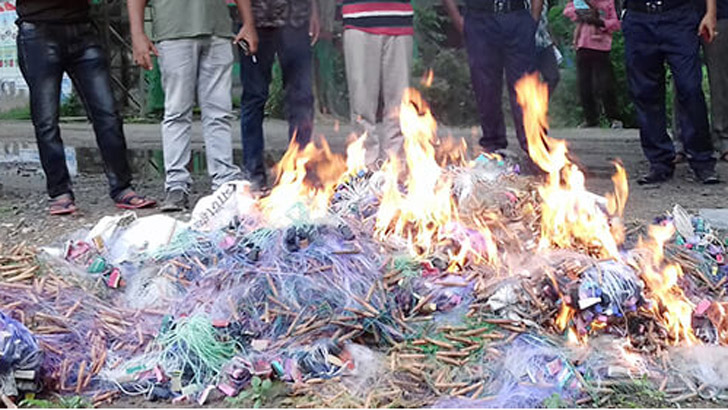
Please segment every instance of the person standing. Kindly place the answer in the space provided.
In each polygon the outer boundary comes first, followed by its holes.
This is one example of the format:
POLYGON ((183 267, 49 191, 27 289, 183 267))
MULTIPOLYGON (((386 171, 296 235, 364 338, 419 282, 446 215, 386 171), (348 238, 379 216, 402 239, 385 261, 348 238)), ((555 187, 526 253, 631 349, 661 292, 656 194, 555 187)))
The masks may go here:
POLYGON ((705 57, 710 85, 713 140, 720 155, 722 161, 728 162, 728 0, 717 0, 717 34, 712 42, 706 42, 704 46, 705 57))
POLYGON ((599 102, 603 108, 612 128, 622 128, 615 89, 615 82, 610 55, 613 32, 620 30, 620 23, 616 13, 613 0, 590 0, 590 14, 578 13, 573 1, 568 3, 563 12, 566 17, 577 23, 574 36, 574 46, 576 50, 576 57, 580 98, 585 120, 581 127, 598 127, 601 108, 599 102))
MULTIPOLYGON (((529 152, 523 122, 523 113, 517 101, 515 85, 518 80, 534 70, 536 50, 535 35, 543 4, 543 0, 532 0, 529 14, 527 0, 466 0, 464 17, 460 13, 454 0, 442 0, 455 26, 464 36, 469 62, 473 87, 478 107, 483 135, 479 142, 484 151, 491 153, 504 153, 507 146, 506 129, 501 104, 504 70, 508 88, 513 119, 519 144, 525 153, 529 152)), ((529 173, 538 173, 537 167, 528 158, 523 169, 529 173)))
POLYGON ((257 39, 249 0, 236 0, 238 9, 245 24, 235 37, 231 30, 231 20, 226 3, 222 0, 151 0, 153 19, 152 28, 154 43, 144 33, 144 10, 148 0, 128 0, 128 8, 135 63, 150 71, 153 67, 151 55, 158 55, 165 100, 165 111, 162 123, 162 132, 166 178, 165 183, 166 196, 161 210, 168 212, 180 211, 188 208, 191 177, 187 167, 191 157, 191 134, 193 109, 196 98, 201 109, 203 134, 205 142, 208 172, 211 177, 213 191, 226 182, 243 178, 240 169, 234 164, 232 145, 232 70, 234 58, 232 41, 246 41, 253 53, 257 47, 257 39))
POLYGON ((240 75, 243 88, 241 104, 241 133, 243 149, 243 164, 247 178, 251 181, 254 190, 265 191, 267 186, 267 174, 264 162, 264 143, 263 122, 265 105, 268 99, 273 65, 277 55, 282 70, 287 118, 289 125, 289 139, 294 140, 301 147, 305 146, 310 140, 313 128, 314 102, 312 87, 312 46, 317 40, 319 33, 318 9, 315 0, 252 0, 252 7, 260 41, 257 54, 241 52, 241 66, 240 75))
POLYGON ((34 127, 41 162, 46 178, 50 215, 72 214, 77 210, 70 176, 66 164, 64 147, 59 126, 60 91, 63 74, 68 73, 91 121, 110 187, 110 195, 117 207, 125 209, 140 209, 154 206, 157 202, 137 194, 132 186, 132 172, 128 161, 122 118, 115 106, 107 58, 99 40, 99 35, 89 15, 89 5, 87 0, 18 0, 17 7, 19 32, 17 38, 19 67, 30 89, 31 116, 34 127))
POLYGON ((367 140, 365 142, 367 165, 372 165, 376 160, 391 155, 400 156, 403 144, 403 140, 399 121, 399 110, 404 90, 409 87, 413 50, 413 10, 410 0, 395 0, 376 2, 364 0, 344 0, 342 11, 344 28, 343 41, 352 122, 360 133, 366 133, 367 140), (381 94, 383 102, 383 130, 381 138, 376 129, 377 115, 381 94))
POLYGON ((702 19, 691 0, 627 0, 626 11, 622 24, 625 41, 625 52, 629 89, 636 108, 642 148, 650 164, 650 171, 638 179, 638 184, 648 184, 664 182, 672 178, 674 171, 675 147, 666 130, 667 124, 665 98, 665 61, 669 64, 675 84, 679 104, 685 112, 681 116, 681 134, 690 165, 697 179, 706 185, 720 182, 715 169, 715 161, 709 130, 707 109, 702 89, 702 73, 699 55, 700 34, 709 43, 716 37, 716 0, 706 0, 706 11, 702 19))

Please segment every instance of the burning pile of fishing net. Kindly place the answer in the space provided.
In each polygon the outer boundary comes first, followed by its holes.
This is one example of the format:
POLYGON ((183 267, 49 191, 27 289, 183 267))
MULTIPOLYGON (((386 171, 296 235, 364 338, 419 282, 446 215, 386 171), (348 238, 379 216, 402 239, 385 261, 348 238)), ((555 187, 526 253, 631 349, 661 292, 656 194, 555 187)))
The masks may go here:
POLYGON ((673 401, 724 398, 728 371, 716 358, 725 356, 728 326, 725 320, 725 241, 702 220, 678 208, 658 221, 635 246, 626 246, 622 215, 628 192, 625 171, 617 164, 614 193, 602 196, 587 192, 583 173, 569 160, 565 143, 545 135, 545 89, 531 77, 519 84, 519 99, 524 109, 530 158, 545 174, 544 180, 521 175, 518 160, 482 154, 469 161, 464 144, 438 140, 433 116, 416 94, 407 94, 401 112, 405 151, 373 171, 364 165, 363 137, 350 143, 346 158, 333 154, 323 139, 302 148, 293 143, 279 164, 277 184, 268 197, 255 198, 244 183, 229 183, 198 203, 188 223, 160 215, 138 219, 133 213, 102 219, 91 231, 74 234, 60 246, 37 251, 21 244, 0 255, 0 321, 3 327, 0 385, 4 399, 37 392, 84 395, 94 406, 133 395, 149 400, 205 402, 225 397, 237 404, 260 405, 277 396, 277 405, 343 407, 354 406, 533 407, 557 398, 571 405, 600 404, 635 380, 648 384, 673 401))

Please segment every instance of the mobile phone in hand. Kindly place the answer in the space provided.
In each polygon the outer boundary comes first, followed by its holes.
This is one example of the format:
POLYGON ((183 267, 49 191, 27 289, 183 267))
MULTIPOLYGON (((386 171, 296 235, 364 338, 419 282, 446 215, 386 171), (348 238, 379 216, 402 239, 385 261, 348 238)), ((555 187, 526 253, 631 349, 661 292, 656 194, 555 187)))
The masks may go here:
POLYGON ((237 44, 240 46, 243 51, 245 55, 250 55, 250 48, 249 44, 246 40, 242 39, 244 40, 240 40, 237 44))
MULTIPOLYGON (((252 55, 250 53, 250 48, 249 44, 245 39, 241 40, 237 43, 241 48, 246 56, 252 55)), ((251 56, 253 63, 257 63, 257 59, 255 55, 254 54, 251 56)))

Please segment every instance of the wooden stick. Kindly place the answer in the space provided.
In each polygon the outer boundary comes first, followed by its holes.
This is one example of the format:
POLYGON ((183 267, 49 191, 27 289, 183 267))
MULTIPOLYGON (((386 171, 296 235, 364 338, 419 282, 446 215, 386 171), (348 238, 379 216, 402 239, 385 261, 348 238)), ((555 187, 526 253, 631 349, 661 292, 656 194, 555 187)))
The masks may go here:
POLYGON ((415 306, 409 314, 413 314, 418 311, 428 303, 434 296, 434 294, 428 294, 428 295, 420 299, 418 303, 415 306))
POLYGON ((461 366, 460 361, 447 357, 441 356, 436 356, 437 360, 456 366, 461 366))
POLYGON ((480 387, 484 385, 483 381, 464 388, 459 389, 451 393, 452 396, 460 396, 468 393, 478 389, 480 387))
POLYGON ((76 388, 75 390, 76 394, 80 394, 83 387, 83 378, 85 370, 86 365, 86 361, 84 360, 79 364, 79 368, 77 378, 77 383, 76 388))
POLYGON ((268 272, 265 273, 266 279, 272 292, 274 297, 277 299, 280 297, 278 291, 272 278, 268 272))
POLYGON ((19 408, 17 406, 7 395, 3 394, 1 396, 0 394, 0 398, 5 406, 9 409, 15 409, 19 408))
POLYGON ((424 339, 429 343, 443 348, 450 349, 455 349, 455 346, 449 343, 442 341, 437 340, 427 337, 424 339))
POLYGON ((482 333, 486 333, 491 329, 483 327, 485 328, 483 328, 475 329, 461 333, 462 336, 466 336, 467 337, 479 335, 482 333))
POLYGON ((286 332, 285 337, 286 337, 290 336, 297 323, 301 316, 303 312, 299 312, 296 316, 286 332))
POLYGON ((365 308, 371 313, 377 316, 381 313, 370 304, 367 301, 363 300, 357 296, 352 294, 352 297, 365 308))

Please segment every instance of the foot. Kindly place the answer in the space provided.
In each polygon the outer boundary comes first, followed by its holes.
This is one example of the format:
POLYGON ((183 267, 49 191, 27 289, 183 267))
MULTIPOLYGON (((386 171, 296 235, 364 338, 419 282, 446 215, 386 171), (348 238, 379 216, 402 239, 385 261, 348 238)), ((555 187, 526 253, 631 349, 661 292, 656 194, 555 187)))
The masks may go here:
POLYGON ((189 201, 187 193, 180 189, 174 189, 167 192, 165 199, 160 209, 163 212, 178 212, 186 210, 189 206, 189 201))
POLYGON ((75 205, 75 201, 72 194, 68 193, 67 194, 63 194, 50 199, 49 202, 49 211, 50 215, 69 215, 74 213, 77 211, 77 207, 75 205))
POLYGON ((728 151, 725 151, 720 155, 719 160, 724 162, 728 162, 728 151))
POLYGON ((116 207, 121 209, 132 210, 140 209, 149 208, 156 206, 156 201, 152 199, 149 199, 137 193, 132 189, 127 189, 118 196, 114 200, 116 207))
POLYGON ((698 181, 699 181, 706 185, 711 185, 718 184, 721 182, 719 177, 717 173, 714 169, 706 169, 702 170, 694 170, 695 175, 698 181))
POLYGON ((623 122, 619 120, 612 120, 610 126, 611 129, 623 129, 624 127, 623 122))
POLYGON ((683 152, 678 152, 673 160, 673 164, 679 164, 684 163, 687 161, 687 157, 685 153, 683 152))
POLYGON ((638 186, 639 185, 655 184, 665 182, 669 180, 673 177, 673 171, 661 171, 651 170, 651 171, 637 179, 638 186))

